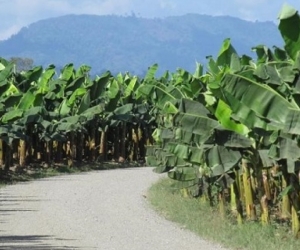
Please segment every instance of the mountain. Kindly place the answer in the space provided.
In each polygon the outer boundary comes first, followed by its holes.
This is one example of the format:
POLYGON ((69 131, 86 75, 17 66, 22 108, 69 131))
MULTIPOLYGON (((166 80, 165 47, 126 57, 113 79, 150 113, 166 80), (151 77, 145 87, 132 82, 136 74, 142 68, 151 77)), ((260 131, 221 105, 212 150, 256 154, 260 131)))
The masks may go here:
POLYGON ((125 16, 70 15, 42 20, 21 29, 20 32, 6 40, 0 42, 0 57, 8 58, 15 57, 22 57, 33 58, 35 65, 45 65, 54 64, 59 67, 71 62, 78 66, 84 63, 92 66, 93 72, 98 73, 108 69, 114 73, 128 71, 134 74, 143 74, 151 64, 158 63, 161 72, 167 69, 173 71, 178 67, 193 71, 195 67, 195 62, 206 63, 206 56, 212 55, 216 56, 224 39, 229 37, 240 55, 245 54, 252 56, 251 48, 260 44, 264 44, 270 47, 274 45, 282 47, 283 42, 275 24, 271 22, 251 22, 227 16, 214 17, 205 15, 193 14, 189 14, 181 16, 175 16, 162 19, 149 19, 132 16, 125 16))

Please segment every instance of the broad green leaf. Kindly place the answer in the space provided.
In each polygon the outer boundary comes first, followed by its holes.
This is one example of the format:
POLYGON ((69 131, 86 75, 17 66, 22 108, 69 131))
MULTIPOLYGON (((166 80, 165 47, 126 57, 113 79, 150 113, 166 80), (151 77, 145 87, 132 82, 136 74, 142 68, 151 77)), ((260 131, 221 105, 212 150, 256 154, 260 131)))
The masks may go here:
POLYGON ((276 163, 276 161, 274 159, 270 158, 269 152, 270 151, 266 149, 264 150, 258 150, 259 155, 261 160, 262 166, 265 168, 273 167, 276 163))
POLYGON ((126 114, 132 112, 133 107, 133 103, 128 103, 130 104, 126 104, 120 107, 116 108, 114 112, 112 113, 115 115, 121 115, 126 114))
POLYGON ((286 51, 276 46, 273 46, 274 50, 274 55, 276 59, 276 60, 281 61, 286 61, 288 58, 288 56, 286 51))
POLYGON ((285 44, 285 49, 286 51, 293 60, 295 60, 297 56, 297 54, 300 50, 300 18, 297 11, 292 7, 288 5, 285 4, 282 9, 279 15, 279 19, 280 21, 279 25, 279 29, 284 40, 285 44))
POLYGON ((74 73, 74 66, 71 62, 70 64, 65 65, 63 69, 61 71, 61 75, 60 77, 62 80, 69 81, 72 77, 74 73))
POLYGON ((257 62, 258 64, 265 63, 269 62, 274 60, 274 56, 272 52, 269 48, 264 45, 259 45, 257 46, 252 48, 252 50, 256 52, 257 56, 257 62))
POLYGON ((13 63, 9 63, 11 64, 8 64, 5 68, 0 71, 0 82, 4 81, 5 80, 9 77, 12 72, 14 66, 13 63))
POLYGON ((204 135, 209 136, 210 132, 220 126, 217 120, 212 118, 210 112, 206 109, 204 105, 198 102, 187 99, 182 99, 180 104, 179 111, 174 118, 174 125, 181 128, 185 131, 191 132, 195 134, 204 135))
POLYGON ((153 140, 154 139, 156 143, 158 143, 162 142, 161 138, 161 134, 162 132, 161 128, 157 128, 153 131, 152 136, 153 140))
POLYGON ((68 100, 66 99, 64 99, 61 104, 59 108, 58 112, 60 116, 64 117, 70 114, 71 108, 68 104, 68 100))
POLYGON ((24 124, 37 123, 41 123, 43 121, 43 117, 47 114, 46 110, 42 107, 33 107, 24 112, 24 118, 22 119, 24 123, 24 124))
POLYGON ((49 65, 49 66, 43 73, 38 82, 38 87, 39 85, 38 92, 36 93, 40 93, 44 94, 48 92, 49 90, 49 86, 48 84, 49 82, 52 78, 55 73, 55 66, 53 65, 49 65))
POLYGON ((10 81, 8 89, 5 91, 5 95, 9 95, 13 94, 20 93, 20 90, 11 82, 10 81))
POLYGON ((243 124, 239 123, 235 121, 231 118, 232 111, 228 105, 225 102, 220 99, 219 99, 217 107, 214 114, 223 127, 227 129, 243 135, 245 135, 249 133, 249 129, 243 124))
POLYGON ((236 72, 240 71, 242 68, 241 62, 239 57, 236 53, 232 53, 230 63, 230 70, 235 73, 236 72))
POLYGON ((66 86, 65 91, 66 95, 69 96, 73 94, 73 92, 80 88, 84 88, 85 76, 80 76, 82 77, 78 77, 75 79, 70 83, 66 86))
POLYGON ((219 176, 226 173, 234 168, 240 161, 242 157, 241 153, 239 151, 231 150, 225 147, 221 146, 215 146, 210 149, 206 151, 206 162, 207 166, 209 166, 211 170, 211 176, 219 176))
POLYGON ((23 94, 23 95, 20 101, 20 102, 17 107, 20 109, 24 110, 25 111, 31 107, 34 103, 36 95, 33 92, 34 88, 29 89, 26 93, 23 94))
POLYGON ((130 81, 125 90, 123 95, 125 98, 131 95, 131 93, 135 90, 137 81, 138 79, 137 77, 133 77, 130 81))
POLYGON ((151 80, 155 78, 155 75, 158 69, 158 64, 156 64, 152 65, 151 67, 149 67, 147 72, 144 78, 144 82, 145 81, 151 80))
POLYGON ((298 110, 298 107, 290 103, 274 90, 265 84, 261 84, 241 75, 227 74, 223 79, 221 83, 221 94, 216 92, 230 107, 232 110, 234 115, 240 119, 246 125, 251 129, 253 126, 267 129, 269 125, 279 128, 283 128, 287 122, 288 110, 293 108, 298 110))
POLYGON ((196 63, 196 69, 194 75, 195 78, 201 78, 199 77, 203 76, 204 69, 203 65, 197 62, 196 63))
POLYGON ((93 119, 95 115, 99 115, 103 113, 105 110, 105 108, 103 104, 98 104, 98 105, 91 107, 85 110, 81 115, 85 116, 86 117, 88 121, 93 119))
POLYGON ((192 167, 192 166, 190 167, 176 167, 172 170, 168 172, 168 177, 175 180, 180 181, 189 181, 197 179, 198 168, 192 167))
POLYGON ((108 88, 108 95, 110 99, 114 99, 118 94, 120 90, 120 87, 118 81, 114 80, 110 83, 110 84, 108 88))
POLYGON ((103 95, 105 89, 111 77, 111 73, 108 71, 98 77, 93 81, 91 86, 88 86, 90 89, 91 100, 93 101, 97 99, 102 95, 103 95))
POLYGON ((171 102, 167 101, 169 102, 166 102, 163 108, 163 112, 165 112, 167 114, 175 114, 179 111, 178 110, 175 105, 171 102))
POLYGON ((215 144, 231 148, 249 148, 253 145, 253 141, 249 138, 244 135, 235 133, 235 132, 227 130, 216 130, 214 136, 215 144))
POLYGON ((88 76, 89 71, 90 73, 91 67, 89 66, 84 64, 82 65, 77 69, 76 73, 75 77, 76 75, 76 78, 79 78, 88 76))
POLYGON ((220 70, 216 61, 214 61, 214 60, 210 55, 208 58, 207 56, 208 62, 208 71, 214 75, 218 75, 219 74, 221 70, 220 70))
POLYGON ((270 150, 269 152, 269 156, 274 159, 278 160, 285 159, 289 159, 294 161, 300 158, 300 152, 299 148, 297 144, 297 141, 289 138, 285 138, 279 137, 277 143, 272 145, 270 150))
POLYGON ((88 91, 82 98, 82 99, 77 111, 77 114, 81 114, 85 111, 90 107, 91 100, 90 99, 90 91, 88 91))
POLYGON ((1 122, 4 123, 12 122, 22 117, 23 113, 23 110, 19 109, 15 109, 10 111, 9 111, 4 114, 1 118, 1 122))
POLYGON ((183 159, 184 160, 188 160, 189 158, 190 153, 189 152, 189 147, 188 145, 173 143, 169 143, 168 146, 168 151, 173 154, 179 158, 183 159))
POLYGON ((41 66, 36 66, 38 67, 34 67, 34 68, 27 71, 22 72, 22 74, 29 82, 30 83, 34 82, 37 83, 41 76, 43 72, 43 67, 41 66))
POLYGON ((232 57, 233 54, 237 54, 236 51, 231 44, 231 40, 228 38, 224 40, 221 48, 218 55, 217 60, 216 62, 218 66, 224 66, 222 67, 229 66, 230 66, 232 57))
POLYGON ((77 88, 73 93, 68 100, 68 104, 71 108, 74 105, 77 97, 85 95, 87 92, 88 91, 84 88, 77 88))
POLYGON ((17 106, 22 98, 22 94, 21 93, 18 93, 10 95, 1 101, 5 106, 6 109, 15 107, 16 106, 17 106))

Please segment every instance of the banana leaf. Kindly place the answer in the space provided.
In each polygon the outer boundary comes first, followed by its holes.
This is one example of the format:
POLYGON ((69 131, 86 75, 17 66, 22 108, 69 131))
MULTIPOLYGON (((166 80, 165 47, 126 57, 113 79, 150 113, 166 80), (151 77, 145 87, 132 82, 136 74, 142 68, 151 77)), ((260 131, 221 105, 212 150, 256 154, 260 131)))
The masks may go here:
POLYGON ((231 44, 231 40, 228 38, 224 40, 221 48, 218 55, 217 60, 216 62, 218 66, 227 66, 231 65, 232 59, 232 55, 237 54, 235 49, 234 48, 231 44))
POLYGON ((175 180, 180 181, 191 181, 197 179, 198 177, 199 167, 187 166, 185 167, 176 167, 169 171, 168 173, 168 177, 175 180))
POLYGON ((0 83, 6 80, 11 74, 14 67, 14 64, 13 63, 9 63, 4 69, 0 70, 0 83))
POLYGON ((268 130, 283 129, 286 125, 291 123, 290 118, 288 120, 289 110, 294 109, 299 112, 299 109, 296 105, 289 102, 270 87, 259 83, 242 75, 230 74, 224 75, 224 77, 220 85, 220 90, 215 92, 217 96, 229 105, 233 112, 233 118, 237 119, 251 129, 252 128, 256 127, 268 130))
POLYGON ((232 171, 235 166, 239 163, 242 157, 241 153, 240 152, 236 150, 232 150, 226 147, 222 146, 214 146, 211 148, 206 150, 205 154, 205 158, 206 164, 210 169, 211 172, 210 177, 219 176, 229 172, 230 171, 232 171))
POLYGON ((74 73, 74 67, 73 63, 69 63, 71 64, 66 64, 61 71, 60 79, 61 79, 67 82, 73 77, 74 73))
POLYGON ((99 77, 95 77, 97 78, 86 87, 90 89, 91 100, 92 102, 98 99, 102 96, 111 77, 111 73, 108 71, 104 73, 99 77))
POLYGON ((209 110, 205 106, 199 102, 194 101, 187 99, 182 99, 179 107, 179 111, 174 117, 174 125, 180 128, 185 131, 200 135, 205 135, 204 140, 209 137, 212 130, 221 126, 218 121, 212 117, 209 110))
POLYGON ((294 60, 295 60, 300 50, 300 18, 297 10, 296 10, 292 7, 286 4, 285 4, 282 9, 279 15, 279 18, 280 22, 278 27, 280 31, 281 35, 284 40, 285 44, 285 49, 289 56, 294 60))

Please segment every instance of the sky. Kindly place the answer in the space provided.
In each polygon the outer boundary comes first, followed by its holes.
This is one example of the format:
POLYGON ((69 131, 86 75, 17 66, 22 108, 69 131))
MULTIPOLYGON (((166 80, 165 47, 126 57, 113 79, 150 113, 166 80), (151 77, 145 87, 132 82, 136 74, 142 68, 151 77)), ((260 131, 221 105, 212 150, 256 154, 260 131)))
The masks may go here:
POLYGON ((182 15, 188 13, 194 13, 212 15, 228 15, 251 21, 277 21, 278 14, 284 4, 288 4, 300 11, 300 0, 288 0, 284 1, 278 0, 0 0, 0 40, 4 40, 17 33, 21 28, 29 25, 34 22, 44 19, 54 17, 70 14, 84 14, 105 15, 110 14, 123 15, 130 15, 134 13, 137 16, 145 17, 149 18, 158 17, 162 18, 167 16, 182 15))

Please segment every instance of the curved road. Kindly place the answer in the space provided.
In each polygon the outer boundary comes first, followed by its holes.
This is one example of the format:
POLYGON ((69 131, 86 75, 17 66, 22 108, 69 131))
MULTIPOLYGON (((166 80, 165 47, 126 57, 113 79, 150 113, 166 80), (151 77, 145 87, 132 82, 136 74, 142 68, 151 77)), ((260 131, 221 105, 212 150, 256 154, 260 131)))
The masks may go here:
POLYGON ((176 224, 165 220, 152 210, 143 195, 147 193, 147 188, 162 176, 153 173, 151 168, 135 168, 133 169, 124 169, 100 171, 42 179, 32 182, 9 186, 0 189, 0 250, 7 250, 47 250, 86 249, 121 250, 207 250, 214 250, 222 248, 202 240, 194 234, 181 228, 176 224))

